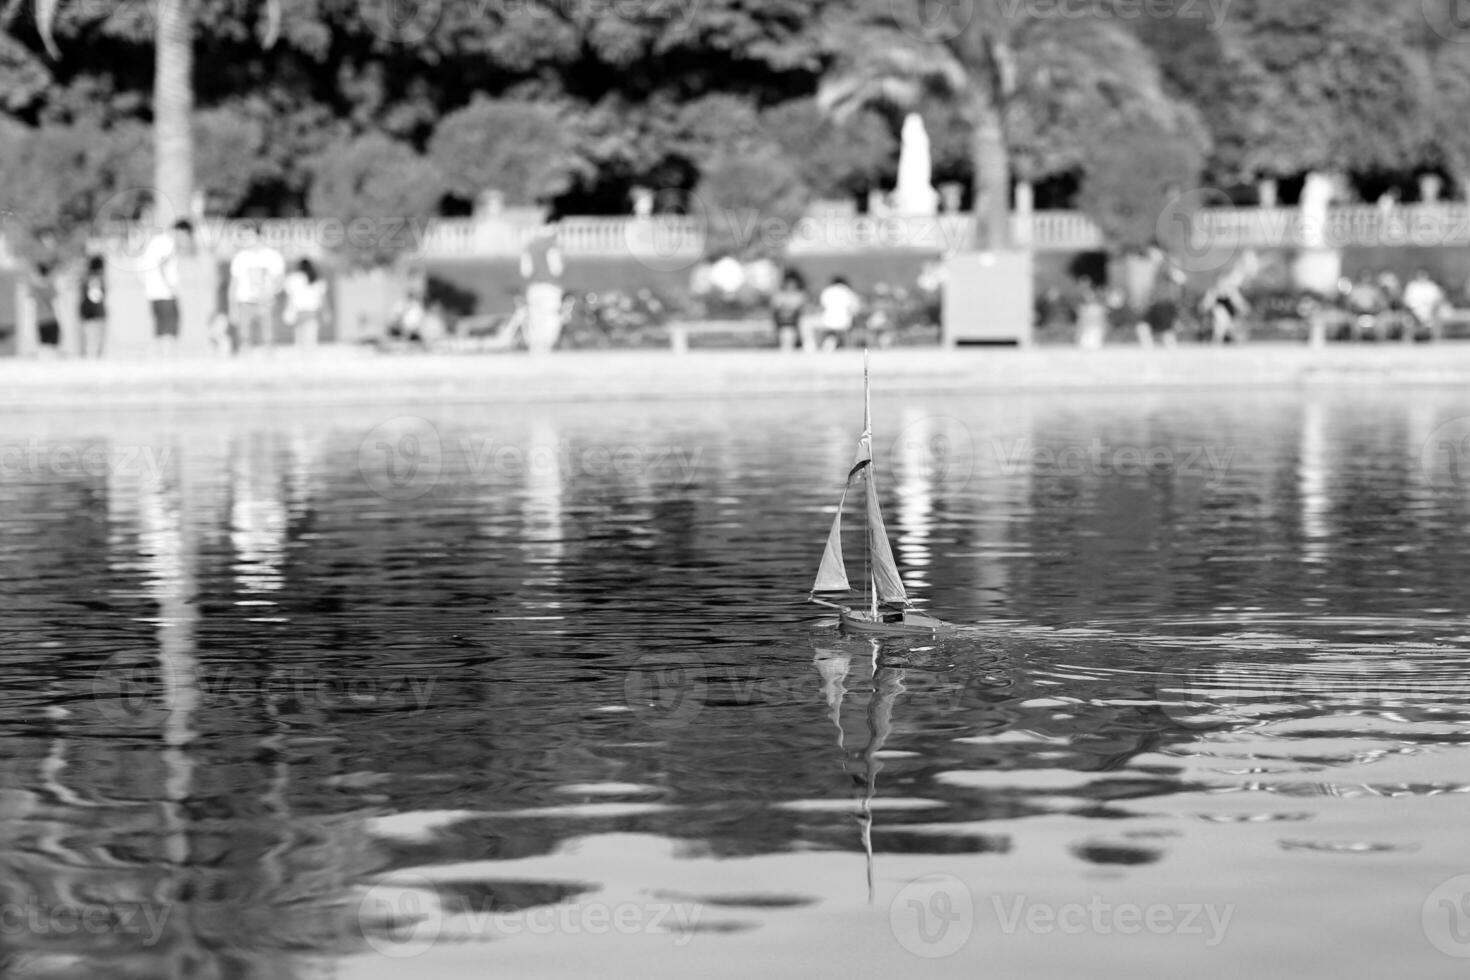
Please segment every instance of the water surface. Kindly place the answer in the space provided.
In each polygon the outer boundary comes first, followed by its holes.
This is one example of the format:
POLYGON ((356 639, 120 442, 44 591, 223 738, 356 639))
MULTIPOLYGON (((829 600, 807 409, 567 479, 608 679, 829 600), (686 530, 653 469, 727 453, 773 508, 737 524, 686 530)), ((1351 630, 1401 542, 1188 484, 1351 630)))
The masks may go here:
POLYGON ((1470 399, 1451 391, 874 399, 877 471, 894 547, 911 593, 966 630, 941 641, 876 642, 842 637, 822 609, 803 603, 861 423, 861 399, 518 408, 455 405, 274 412, 11 416, 0 440, 0 555, 7 668, 0 676, 0 802, 4 956, 18 975, 314 977, 805 976, 1462 976, 1470 946, 1470 881, 1462 834, 1470 809, 1469 619, 1470 399))

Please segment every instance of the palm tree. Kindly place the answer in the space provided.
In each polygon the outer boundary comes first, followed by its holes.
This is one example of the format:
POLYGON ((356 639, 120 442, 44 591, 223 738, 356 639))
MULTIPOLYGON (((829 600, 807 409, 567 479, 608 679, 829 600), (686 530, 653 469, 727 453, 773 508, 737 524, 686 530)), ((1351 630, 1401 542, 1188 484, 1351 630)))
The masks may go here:
MULTIPOLYGON (((154 138, 154 202, 158 218, 164 221, 188 214, 192 207, 194 184, 192 121, 194 109, 193 66, 194 11, 191 0, 153 0, 155 63, 153 100, 154 138)), ((35 12, 42 43, 53 58, 60 57, 53 33, 60 0, 35 0, 35 12)), ((262 42, 269 49, 279 35, 281 12, 280 0, 268 0, 262 42)))
POLYGON ((1058 4, 1051 15, 1029 11, 1023 0, 858 0, 828 20, 827 37, 835 59, 818 92, 821 105, 839 116, 873 104, 907 110, 933 98, 952 100, 970 127, 977 233, 983 246, 1002 249, 1010 244, 1009 195, 1012 174, 1033 178, 1084 166, 1088 142, 1101 137, 1106 128, 1143 117, 1176 131, 1204 133, 1192 111, 1166 95, 1154 57, 1122 20, 1079 15, 1058 4))

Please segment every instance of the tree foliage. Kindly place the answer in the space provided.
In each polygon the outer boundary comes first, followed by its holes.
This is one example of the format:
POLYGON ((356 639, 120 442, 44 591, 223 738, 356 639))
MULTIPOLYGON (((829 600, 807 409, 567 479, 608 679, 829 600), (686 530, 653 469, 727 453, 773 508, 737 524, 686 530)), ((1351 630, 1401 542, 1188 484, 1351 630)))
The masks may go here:
POLYGON ((437 168, 410 146, 374 132, 326 148, 313 162, 313 178, 307 204, 312 217, 333 223, 322 230, 323 240, 356 263, 367 265, 383 264, 413 249, 426 219, 434 213, 443 191, 437 168))
POLYGON ((446 117, 435 132, 428 153, 442 175, 446 191, 470 202, 492 187, 503 192, 508 203, 519 205, 533 204, 552 199, 568 190, 577 176, 591 173, 575 144, 565 112, 551 104, 481 98, 446 117))
POLYGON ((1053 13, 996 0, 938 6, 921 0, 859 0, 830 19, 828 31, 835 62, 823 81, 823 102, 839 114, 874 103, 907 110, 936 99, 949 103, 971 129, 972 159, 977 199, 984 199, 990 239, 1003 239, 1012 177, 1033 180, 1081 169, 1107 129, 1142 121, 1205 147, 1209 139, 1192 108, 1171 96, 1139 36, 1121 20, 1096 14, 1053 13))
POLYGON ((813 98, 804 98, 781 103, 761 114, 760 125, 786 156, 796 163, 802 181, 816 197, 827 199, 853 198, 892 181, 896 170, 898 147, 891 124, 876 113, 863 112, 840 122, 821 110, 813 98))
POLYGON ((69 255, 79 255, 88 237, 109 221, 135 219, 148 200, 149 175, 148 134, 138 123, 105 129, 89 122, 29 129, 10 122, 0 127, 0 211, 6 230, 24 251, 31 251, 41 237, 55 238, 55 247, 69 255))
POLYGON ((761 143, 739 147, 708 162, 695 192, 697 214, 705 220, 707 246, 712 253, 730 252, 744 258, 780 256, 812 198, 809 187, 802 180, 799 166, 776 146, 761 143))
MULTIPOLYGON (((988 0, 944 4, 921 0, 648 0, 635 4, 518 0, 492 4, 389 0, 189 0, 194 22, 197 174, 213 208, 226 213, 298 214, 338 192, 313 187, 328 172, 322 152, 379 137, 378 150, 427 180, 424 155, 440 164, 443 187, 459 198, 498 185, 515 201, 557 197, 560 211, 626 212, 633 185, 691 191, 731 164, 732 146, 752 147, 758 164, 782 175, 792 168, 804 194, 854 196, 892 181, 902 111, 917 108, 931 133, 936 180, 979 180, 1003 208, 1011 178, 1039 181, 1066 177, 1098 189, 1111 185, 1116 133, 1144 132, 1163 141, 1168 167, 1203 153, 1203 183, 1226 184, 1317 169, 1356 173, 1442 168, 1465 184, 1470 171, 1470 47, 1449 0, 1394 5, 1375 0, 1233 0, 1219 24, 1193 15, 1202 5, 1175 4, 1176 15, 1125 16, 1107 0, 1085 6, 988 0)), ((74 144, 78 134, 135 134, 153 122, 153 8, 151 3, 58 1, 52 19, 56 54, 45 51, 35 2, 0 4, 0 118, 27 135, 0 148, 7 167, 27 167, 74 144)), ((121 167, 93 155, 80 171, 106 195, 121 167)), ((60 203, 30 208, 72 224, 60 203)), ((55 181, 80 192, 70 176, 55 181)))
POLYGON ((1398 15, 1372 0, 1240 0, 1233 7, 1222 41, 1236 70, 1222 96, 1245 107, 1232 115, 1249 126, 1238 170, 1244 174, 1286 176, 1312 170, 1350 171, 1395 168, 1422 155, 1431 130, 1427 80, 1398 15))
POLYGON ((1105 135, 1088 163, 1079 198, 1080 207, 1098 224, 1106 239, 1121 250, 1140 250, 1166 237, 1169 230, 1159 227, 1170 197, 1190 189, 1200 172, 1204 157, 1196 144, 1154 120, 1137 117, 1105 135))

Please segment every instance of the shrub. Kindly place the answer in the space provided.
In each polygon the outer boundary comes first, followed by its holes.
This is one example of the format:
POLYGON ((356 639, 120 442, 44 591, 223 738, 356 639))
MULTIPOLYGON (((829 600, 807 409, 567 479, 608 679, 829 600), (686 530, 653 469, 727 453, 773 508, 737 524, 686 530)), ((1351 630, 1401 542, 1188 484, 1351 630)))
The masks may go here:
POLYGON ((861 112, 841 124, 820 109, 813 98, 784 102, 763 115, 770 136, 790 158, 798 162, 802 177, 817 197, 832 199, 857 197, 880 185, 896 165, 899 147, 887 124, 873 112, 861 112))
POLYGON ((416 248, 428 218, 434 213, 443 192, 438 171, 430 162, 407 145, 380 134, 370 133, 327 148, 312 163, 313 180, 308 193, 308 210, 313 217, 341 222, 343 233, 339 240, 327 239, 339 253, 357 265, 385 265, 416 248))
POLYGON ((266 158, 266 128, 260 120, 233 107, 223 106, 200 111, 195 118, 195 170, 197 187, 206 194, 205 213, 213 215, 232 215, 238 212, 258 183, 279 178, 275 165, 266 158))
POLYGON ((694 196, 707 221, 707 251, 712 255, 729 252, 743 258, 776 257, 782 253, 793 230, 804 214, 811 198, 810 189, 802 179, 798 165, 776 147, 768 144, 757 144, 712 160, 702 171, 694 196))
POLYGON ((434 132, 428 154, 442 174, 446 191, 471 202, 487 189, 502 190, 507 203, 514 205, 536 204, 564 193, 569 189, 577 175, 589 172, 585 160, 575 152, 564 114, 552 104, 497 100, 479 97, 469 105, 445 117, 434 132))
POLYGON ((1113 129, 1090 156, 1078 201, 1082 209, 1097 223, 1110 245, 1125 251, 1145 248, 1160 238, 1160 219, 1171 189, 1188 190, 1196 186, 1203 162, 1201 150, 1187 134, 1171 132, 1152 120, 1140 119, 1113 129))
POLYGON ((18 125, 8 126, 0 138, 0 213, 6 234, 23 254, 35 254, 40 236, 55 236, 55 246, 66 255, 79 255, 88 237, 108 221, 135 219, 148 200, 151 183, 147 131, 139 124, 105 129, 91 122, 62 126, 54 125, 38 130, 18 125))

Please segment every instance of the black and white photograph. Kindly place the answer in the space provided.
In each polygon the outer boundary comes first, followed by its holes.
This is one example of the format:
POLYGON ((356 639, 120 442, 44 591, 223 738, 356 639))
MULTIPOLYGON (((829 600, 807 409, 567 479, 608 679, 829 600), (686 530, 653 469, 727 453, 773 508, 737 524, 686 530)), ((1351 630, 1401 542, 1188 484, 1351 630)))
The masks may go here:
POLYGON ((1462 979, 1470 969, 1470 85, 1468 0, 0 0, 0 980, 980 980, 1462 979))

